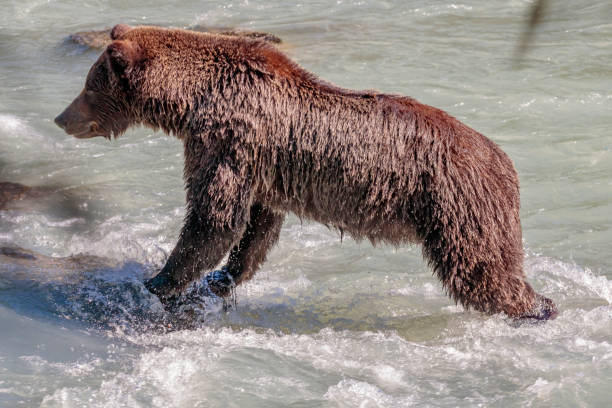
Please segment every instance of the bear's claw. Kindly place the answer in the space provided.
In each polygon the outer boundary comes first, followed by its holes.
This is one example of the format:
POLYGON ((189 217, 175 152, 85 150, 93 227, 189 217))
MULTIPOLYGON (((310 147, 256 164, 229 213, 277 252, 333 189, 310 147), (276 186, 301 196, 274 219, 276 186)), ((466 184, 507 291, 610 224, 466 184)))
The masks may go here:
POLYGON ((558 315, 558 311, 556 306, 552 300, 536 293, 536 298, 535 303, 533 308, 518 318, 523 319, 532 319, 540 321, 551 320, 555 319, 558 315))
MULTIPOLYGON (((215 295, 221 297, 225 297, 229 295, 232 289, 236 286, 232 277, 227 268, 225 266, 218 270, 213 271, 204 278, 206 285, 196 292, 201 296, 208 296, 215 295)), ((171 277, 163 273, 159 273, 158 275, 144 282, 145 287, 153 294, 157 296, 163 304, 167 304, 171 303, 179 297, 181 290, 171 277)))
POLYGON ((174 285, 169 277, 165 274, 159 273, 154 277, 144 282, 145 287, 153 294, 155 295, 164 303, 176 295, 176 285, 174 285))
POLYGON ((215 270, 208 274, 205 278, 207 284, 211 291, 216 295, 220 297, 225 297, 229 295, 232 288, 236 286, 234 281, 231 275, 228 270, 227 266, 223 266, 220 270, 215 270))

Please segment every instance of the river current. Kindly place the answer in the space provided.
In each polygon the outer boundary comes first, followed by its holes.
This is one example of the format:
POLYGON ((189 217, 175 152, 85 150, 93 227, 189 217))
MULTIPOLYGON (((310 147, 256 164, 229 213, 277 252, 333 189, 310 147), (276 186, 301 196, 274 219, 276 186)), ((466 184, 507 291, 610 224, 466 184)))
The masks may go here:
POLYGON ((521 0, 410 1, 354 0, 289 2, 280 0, 210 1, 108 1, 0 0, 0 182, 13 182, 41 188, 40 193, 0 209, 0 246, 18 248, 19 257, 0 254, 0 406, 85 407, 354 407, 463 406, 604 407, 612 400, 612 2, 601 0, 550 1, 522 62, 512 60, 533 2, 521 0), (454 305, 422 259, 420 247, 371 247, 315 223, 289 216, 282 230, 280 241, 252 282, 238 288, 230 302, 205 297, 169 315, 141 283, 162 266, 177 239, 184 214, 181 143, 172 137, 143 128, 132 129, 116 140, 75 140, 53 124, 53 118, 80 92, 88 69, 101 52, 68 40, 72 32, 107 28, 119 22, 135 25, 156 24, 187 28, 199 26, 268 32, 282 38, 285 52, 309 71, 340 86, 404 94, 445 110, 498 143, 513 160, 520 176, 526 275, 536 290, 558 303, 559 318, 544 324, 517 326, 503 316, 485 316, 454 305))

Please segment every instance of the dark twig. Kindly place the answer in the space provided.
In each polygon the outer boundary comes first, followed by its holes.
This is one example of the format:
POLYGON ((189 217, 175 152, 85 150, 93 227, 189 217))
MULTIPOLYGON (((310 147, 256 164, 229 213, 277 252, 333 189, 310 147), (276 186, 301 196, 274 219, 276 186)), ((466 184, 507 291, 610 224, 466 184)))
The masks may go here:
POLYGON ((527 24, 515 51, 513 59, 515 65, 518 66, 521 62, 529 47, 533 39, 536 27, 541 23, 542 16, 544 15, 546 8, 548 4, 548 0, 536 0, 529 11, 527 24))

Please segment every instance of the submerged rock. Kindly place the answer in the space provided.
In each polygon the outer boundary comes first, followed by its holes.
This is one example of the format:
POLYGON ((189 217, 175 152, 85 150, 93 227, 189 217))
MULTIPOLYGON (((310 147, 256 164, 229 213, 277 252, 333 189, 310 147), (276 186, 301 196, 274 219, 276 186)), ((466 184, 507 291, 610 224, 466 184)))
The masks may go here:
POLYGON ((164 305, 143 286, 143 278, 151 274, 150 266, 131 261, 121 261, 99 256, 80 254, 63 257, 52 257, 10 244, 0 244, 0 288, 3 303, 24 313, 38 316, 45 311, 55 317, 83 322, 87 326, 104 330, 108 329, 134 333, 151 331, 164 332, 187 328, 196 328, 208 324, 227 304, 211 292, 204 281, 195 285, 185 294, 164 305))
POLYGON ((67 278, 71 281, 77 281, 85 273, 99 270, 116 268, 120 263, 111 259, 91 255, 79 254, 66 257, 53 257, 44 255, 31 250, 8 244, 4 244, 4 246, 0 246, 0 270, 2 273, 2 278, 12 280, 23 279, 34 280, 42 282, 57 281, 61 281, 67 278))
POLYGON ((47 190, 43 188, 35 187, 29 187, 18 183, 8 182, 0 182, 0 210, 5 208, 12 202, 18 201, 29 198, 37 197, 43 195, 47 190))

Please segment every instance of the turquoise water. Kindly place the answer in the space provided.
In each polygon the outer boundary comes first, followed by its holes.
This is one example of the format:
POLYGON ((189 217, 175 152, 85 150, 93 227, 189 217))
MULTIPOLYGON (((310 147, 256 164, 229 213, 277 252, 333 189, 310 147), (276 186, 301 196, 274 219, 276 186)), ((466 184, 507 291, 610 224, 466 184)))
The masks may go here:
POLYGON ((552 2, 519 69, 512 62, 530 1, 380 1, 288 2, 276 0, 231 2, 154 2, 3 0, 0 7, 0 180, 53 188, 56 192, 0 210, 0 243, 20 246, 48 256, 63 257, 81 253, 105 257, 95 268, 69 269, 61 259, 52 267, 18 267, 7 261, 0 265, 0 406, 109 406, 247 407, 548 406, 609 406, 612 375, 612 85, 612 2, 589 0, 552 2), (219 300, 209 299, 185 311, 178 324, 143 287, 141 281, 159 268, 176 241, 183 217, 182 146, 173 138, 145 129, 133 129, 116 141, 71 139, 52 120, 81 90, 88 69, 101 53, 65 40, 73 32, 107 27, 119 22, 187 27, 201 25, 271 32, 284 40, 286 52, 308 70, 341 86, 405 94, 443 109, 497 142, 511 156, 520 174, 526 274, 536 290, 556 301, 561 313, 556 320, 540 326, 513 327, 501 316, 486 317, 454 306, 422 260, 419 247, 373 247, 344 238, 322 226, 290 217, 283 228, 280 241, 255 279, 237 290, 235 301, 227 311, 219 300))

